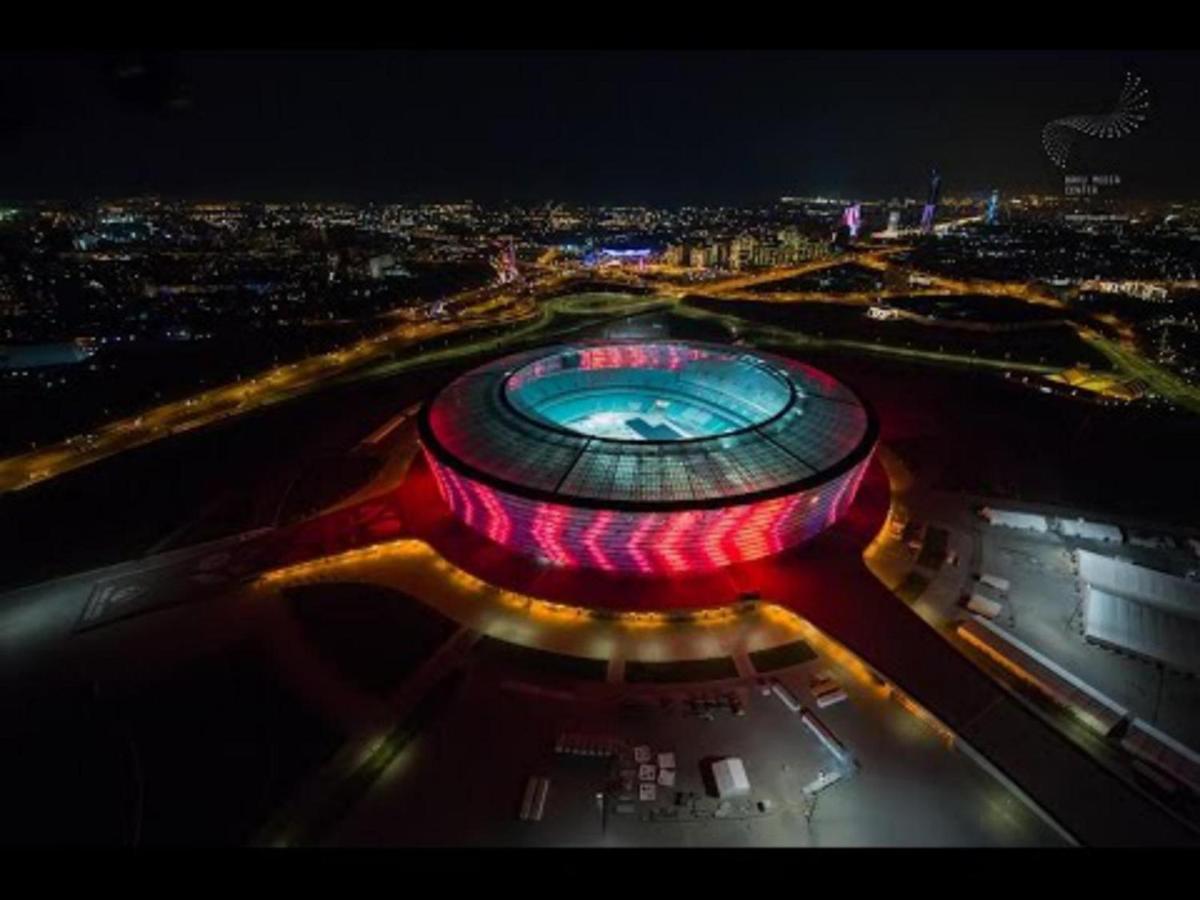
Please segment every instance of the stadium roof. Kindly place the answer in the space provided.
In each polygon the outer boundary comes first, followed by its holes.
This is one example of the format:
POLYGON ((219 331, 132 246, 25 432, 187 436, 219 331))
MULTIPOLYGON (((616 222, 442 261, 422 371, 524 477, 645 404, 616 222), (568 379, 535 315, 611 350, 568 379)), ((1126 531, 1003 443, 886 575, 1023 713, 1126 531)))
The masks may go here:
POLYGON ((492 486, 520 495, 574 505, 664 509, 726 505, 800 490, 825 482, 852 468, 872 451, 879 430, 873 416, 854 393, 828 374, 793 360, 728 346, 676 341, 623 342, 605 341, 544 348, 510 356, 474 369, 445 387, 423 410, 420 423, 424 445, 441 460, 492 486), (556 418, 567 404, 571 415, 584 417, 606 404, 631 418, 633 440, 564 426, 556 418), (642 420, 666 412, 655 425, 642 420))

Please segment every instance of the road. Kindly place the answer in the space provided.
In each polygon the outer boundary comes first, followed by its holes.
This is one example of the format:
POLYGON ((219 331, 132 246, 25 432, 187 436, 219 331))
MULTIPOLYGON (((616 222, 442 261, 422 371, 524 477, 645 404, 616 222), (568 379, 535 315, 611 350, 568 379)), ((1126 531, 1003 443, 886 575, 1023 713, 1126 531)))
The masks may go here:
MULTIPOLYGON (((1135 331, 1126 323, 1109 313, 1073 313, 1069 301, 1031 283, 947 277, 895 263, 890 257, 910 248, 902 246, 883 249, 872 249, 819 260, 800 266, 704 282, 666 287, 643 277, 635 270, 616 277, 675 297, 694 292, 721 300, 788 303, 820 303, 869 306, 896 296, 985 296, 1002 297, 1064 311, 1064 321, 1087 343, 1103 354, 1124 377, 1142 382, 1154 393, 1190 412, 1200 412, 1200 389, 1147 358, 1137 347, 1135 331), (820 270, 853 264, 883 272, 894 268, 919 279, 917 289, 897 292, 893 290, 836 292, 822 291, 762 291, 763 286, 820 270), (1103 336, 1104 329, 1118 334, 1117 342, 1103 336)), ((1001 361, 991 361, 953 354, 905 352, 901 348, 887 347, 881 351, 917 358, 974 365, 995 363, 995 367, 1049 374, 1054 370, 1048 367, 1028 368, 1001 361)), ((881 352, 880 345, 848 341, 838 342, 849 349, 881 352)), ((1010 330, 1006 326, 971 324, 978 330, 1010 330)), ((928 324, 946 326, 946 322, 911 317, 928 324)), ((781 329, 773 339, 777 341, 787 333, 781 329)), ((795 336, 783 342, 795 343, 795 336)))
POLYGON ((1112 361, 1117 368, 1146 384, 1148 388, 1158 395, 1193 413, 1200 413, 1200 388, 1192 385, 1163 367, 1148 360, 1135 349, 1107 339, 1089 329, 1080 329, 1081 337, 1112 361))
POLYGON ((538 313, 534 292, 552 292, 566 280, 562 275, 545 276, 520 295, 510 291, 473 291, 447 301, 448 318, 422 320, 410 315, 381 334, 346 347, 266 371, 258 375, 147 410, 140 414, 102 425, 88 435, 67 440, 0 461, 0 493, 20 489, 133 448, 302 395, 367 366, 392 358, 395 354, 426 341, 481 328, 535 318, 538 313))
MULTIPOLYGON (((420 311, 398 310, 388 316, 398 322, 379 335, 345 348, 321 354, 100 426, 92 432, 0 461, 0 493, 21 489, 123 451, 295 397, 370 369, 383 376, 417 365, 479 351, 477 346, 457 346, 398 359, 397 354, 430 340, 499 325, 519 326, 503 337, 482 342, 497 347, 530 334, 557 311, 552 302, 539 304, 573 279, 593 273, 580 266, 532 266, 530 281, 519 290, 496 286, 464 292, 444 301, 445 316, 427 320, 420 311)), ((1068 304, 1042 288, 1027 283, 952 278, 897 265, 891 258, 909 247, 870 248, 789 267, 698 282, 673 283, 646 278, 646 270, 616 266, 603 269, 604 279, 653 291, 620 311, 629 314, 660 303, 670 304, 685 315, 699 316, 697 309, 681 305, 684 297, 698 293, 721 300, 790 303, 808 302, 868 306, 892 296, 996 296, 1068 311, 1068 304), (921 279, 918 289, 900 292, 761 291, 763 286, 850 263, 882 272, 895 268, 921 279)), ((1147 358, 1137 349, 1131 328, 1110 314, 1099 314, 1096 328, 1076 317, 1064 317, 1082 339, 1105 356, 1125 376, 1142 382, 1158 395, 1192 412, 1200 412, 1200 390, 1147 358), (1118 332, 1118 342, 1101 336, 1103 327, 1118 332)), ((829 340, 816 342, 860 352, 886 353, 920 361, 960 364, 1051 375, 1054 367, 1024 365, 961 354, 915 350, 866 342, 829 340)), ((708 315, 732 323, 740 333, 753 333, 784 346, 813 344, 814 338, 783 329, 752 325, 735 316, 708 315)), ((975 325, 985 331, 1000 327, 975 325)))

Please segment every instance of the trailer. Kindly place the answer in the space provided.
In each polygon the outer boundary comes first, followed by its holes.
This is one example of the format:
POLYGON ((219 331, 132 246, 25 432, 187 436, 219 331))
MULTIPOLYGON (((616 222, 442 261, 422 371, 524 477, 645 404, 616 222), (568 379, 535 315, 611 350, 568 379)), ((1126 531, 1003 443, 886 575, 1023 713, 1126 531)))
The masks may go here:
POLYGON ((847 693, 839 686, 834 685, 831 689, 815 694, 818 707, 824 709, 849 699, 847 693))
POLYGON ((851 761, 850 754, 829 728, 809 710, 805 710, 801 715, 801 719, 821 742, 842 765, 849 765, 851 761))
POLYGON ((1009 580, 995 575, 984 573, 978 579, 981 584, 986 585, 1002 593, 1007 593, 1011 587, 1009 580))
POLYGON ((828 672, 820 672, 812 681, 810 688, 817 702, 818 708, 825 708, 834 705, 847 699, 847 694, 828 672))
POLYGON ((1061 534, 1070 537, 1101 542, 1118 543, 1124 543, 1123 531, 1117 526, 1078 518, 1073 520, 1064 518, 1058 520, 1058 527, 1061 534))
POLYGON ((548 778, 541 778, 539 787, 535 797, 531 817, 531 821, 541 821, 545 808, 550 783, 548 778))
POLYGON ((1045 534, 1049 532, 1049 525, 1045 516, 1009 510, 998 510, 985 506, 979 509, 979 515, 992 525, 1020 530, 1032 531, 1036 533, 1045 534))
POLYGON ((778 680, 773 680, 771 687, 772 692, 793 712, 798 712, 802 709, 802 705, 792 692, 778 680))
POLYGON ((522 821, 540 821, 543 815, 549 786, 549 779, 541 776, 532 776, 528 779, 522 802, 519 817, 522 821))
POLYGON ((1128 534, 1128 541, 1129 545, 1150 549, 1173 550, 1178 549, 1176 541, 1171 536, 1130 530, 1128 534))
POLYGON ((1001 613, 1003 608, 1000 604, 978 593, 972 593, 966 603, 966 608, 970 611, 989 619, 993 619, 1001 613))

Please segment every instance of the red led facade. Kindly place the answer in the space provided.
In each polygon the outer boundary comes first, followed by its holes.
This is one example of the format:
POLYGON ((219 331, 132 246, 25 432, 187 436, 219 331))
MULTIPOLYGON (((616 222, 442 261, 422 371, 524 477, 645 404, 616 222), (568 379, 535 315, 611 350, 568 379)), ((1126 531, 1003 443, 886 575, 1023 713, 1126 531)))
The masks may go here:
POLYGON ((608 341, 540 348, 486 363, 446 385, 423 407, 418 422, 421 443, 441 496, 457 520, 494 542, 553 566, 652 575, 707 571, 776 554, 809 539, 838 519, 853 501, 874 450, 879 430, 873 416, 853 391, 829 375, 794 359, 723 345, 671 340, 608 341))
POLYGON ((869 456, 840 476, 812 489, 741 505, 653 512, 587 508, 537 501, 504 492, 454 471, 425 451, 443 499, 458 520, 500 544, 553 565, 649 575, 707 571, 772 555, 804 542, 837 520, 852 503, 870 460, 869 456))

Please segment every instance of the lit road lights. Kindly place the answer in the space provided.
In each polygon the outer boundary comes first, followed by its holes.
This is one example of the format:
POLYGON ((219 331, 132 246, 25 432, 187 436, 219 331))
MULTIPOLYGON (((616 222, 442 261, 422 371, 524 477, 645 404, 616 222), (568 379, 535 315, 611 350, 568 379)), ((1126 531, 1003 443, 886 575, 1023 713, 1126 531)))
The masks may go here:
POLYGON ((96 438, 82 445, 66 441, 0 461, 0 492, 18 490, 121 452, 289 399, 318 388, 333 378, 343 376, 367 364, 387 360, 394 350, 471 328, 507 323, 537 316, 537 308, 531 297, 520 300, 505 294, 494 296, 468 291, 468 302, 457 297, 457 317, 433 321, 405 322, 382 334, 341 350, 324 353, 259 374, 253 377, 150 409, 138 415, 95 428, 96 438))

